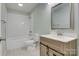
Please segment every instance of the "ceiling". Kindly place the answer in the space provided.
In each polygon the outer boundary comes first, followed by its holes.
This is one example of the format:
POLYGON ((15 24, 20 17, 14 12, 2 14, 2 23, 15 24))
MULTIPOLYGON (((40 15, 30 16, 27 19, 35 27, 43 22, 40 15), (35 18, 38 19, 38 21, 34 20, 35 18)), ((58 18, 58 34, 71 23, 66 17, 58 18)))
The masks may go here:
POLYGON ((29 13, 34 9, 32 8, 34 8, 39 4, 37 3, 23 3, 23 7, 18 6, 18 3, 7 3, 6 5, 8 9, 9 9, 22 12, 29 13))

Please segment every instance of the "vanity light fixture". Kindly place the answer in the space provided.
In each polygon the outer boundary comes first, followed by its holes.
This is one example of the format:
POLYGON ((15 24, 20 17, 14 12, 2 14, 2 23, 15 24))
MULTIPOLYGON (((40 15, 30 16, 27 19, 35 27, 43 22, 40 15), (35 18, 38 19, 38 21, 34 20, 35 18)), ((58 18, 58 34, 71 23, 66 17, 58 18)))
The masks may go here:
POLYGON ((18 6, 23 7, 23 4, 22 3, 18 3, 18 6))

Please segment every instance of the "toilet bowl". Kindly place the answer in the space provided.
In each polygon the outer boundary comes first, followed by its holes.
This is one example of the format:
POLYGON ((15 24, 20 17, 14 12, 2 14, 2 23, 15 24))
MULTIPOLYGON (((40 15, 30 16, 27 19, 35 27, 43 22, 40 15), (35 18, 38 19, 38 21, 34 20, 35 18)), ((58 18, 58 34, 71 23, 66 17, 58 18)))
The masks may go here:
POLYGON ((26 47, 30 46, 34 46, 35 41, 33 40, 27 40, 29 41, 25 41, 24 44, 26 47))
POLYGON ((35 34, 32 39, 28 40, 24 42, 25 47, 36 46, 36 42, 40 41, 39 40, 39 35, 37 34, 35 34))

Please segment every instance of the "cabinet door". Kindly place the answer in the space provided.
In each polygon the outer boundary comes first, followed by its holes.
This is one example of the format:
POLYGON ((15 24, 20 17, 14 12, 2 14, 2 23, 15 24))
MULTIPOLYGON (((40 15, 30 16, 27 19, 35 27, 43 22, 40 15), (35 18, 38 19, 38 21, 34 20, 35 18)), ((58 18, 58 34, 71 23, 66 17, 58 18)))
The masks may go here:
POLYGON ((47 47, 41 44, 40 45, 40 55, 43 56, 47 56, 47 47))
POLYGON ((63 56, 63 55, 59 53, 54 51, 51 49, 49 49, 49 53, 48 51, 49 56, 63 56))

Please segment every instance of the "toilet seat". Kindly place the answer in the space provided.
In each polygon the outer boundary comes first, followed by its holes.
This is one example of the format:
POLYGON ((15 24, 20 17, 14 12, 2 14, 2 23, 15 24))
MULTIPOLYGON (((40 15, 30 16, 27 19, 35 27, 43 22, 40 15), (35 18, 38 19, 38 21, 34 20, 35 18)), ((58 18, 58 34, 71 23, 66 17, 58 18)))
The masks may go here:
POLYGON ((33 40, 27 40, 29 41, 25 41, 24 44, 26 47, 30 46, 34 46, 35 41, 33 40))

